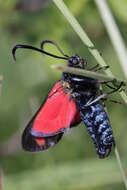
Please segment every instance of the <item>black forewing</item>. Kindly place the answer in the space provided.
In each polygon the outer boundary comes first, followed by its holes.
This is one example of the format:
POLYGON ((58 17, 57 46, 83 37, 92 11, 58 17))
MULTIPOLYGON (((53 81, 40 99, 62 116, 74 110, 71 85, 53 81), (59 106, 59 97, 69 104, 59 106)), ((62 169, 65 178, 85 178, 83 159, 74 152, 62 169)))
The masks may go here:
POLYGON ((32 152, 42 151, 54 146, 56 144, 57 144, 62 137, 63 133, 60 133, 51 137, 47 137, 41 139, 44 141, 44 144, 42 145, 37 143, 39 142, 36 140, 42 140, 40 139, 42 138, 37 138, 33 136, 30 133, 31 127, 29 124, 28 127, 26 127, 23 133, 22 138, 22 145, 25 150, 32 152))

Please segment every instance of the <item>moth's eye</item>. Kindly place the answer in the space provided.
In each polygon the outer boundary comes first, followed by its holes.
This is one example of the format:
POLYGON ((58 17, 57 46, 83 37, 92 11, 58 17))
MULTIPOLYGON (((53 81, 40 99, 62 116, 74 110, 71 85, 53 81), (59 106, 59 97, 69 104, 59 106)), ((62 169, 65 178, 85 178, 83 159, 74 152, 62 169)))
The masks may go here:
POLYGON ((74 58, 73 61, 72 61, 74 65, 77 65, 79 62, 80 61, 76 58, 74 58))
POLYGON ((69 66, 75 67, 73 66, 78 67, 79 66, 79 62, 80 60, 78 56, 72 56, 69 60, 69 66))

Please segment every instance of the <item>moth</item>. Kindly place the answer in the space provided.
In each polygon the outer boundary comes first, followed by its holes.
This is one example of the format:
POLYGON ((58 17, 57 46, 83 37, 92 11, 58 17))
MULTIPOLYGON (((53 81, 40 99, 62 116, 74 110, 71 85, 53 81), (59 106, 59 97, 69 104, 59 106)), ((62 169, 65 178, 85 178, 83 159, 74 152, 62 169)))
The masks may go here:
MULTIPOLYGON (((123 84, 122 81, 118 87, 109 85, 109 82, 105 82, 103 83, 113 90, 107 93, 103 93, 102 88, 102 83, 95 79, 81 76, 74 74, 63 72, 61 78, 54 86, 47 96, 45 100, 30 121, 26 127, 23 133, 22 138, 22 145, 24 149, 31 152, 35 152, 47 150, 49 148, 54 146, 61 140, 62 136, 72 128, 77 125, 81 122, 83 122, 95 146, 99 158, 105 158, 110 154, 112 147, 115 143, 111 126, 104 102, 104 100, 108 95, 120 90, 123 84)), ((48 40, 44 40, 41 44, 41 48, 37 48, 29 45, 18 44, 13 48, 12 53, 15 60, 16 58, 16 50, 20 48, 29 49, 33 50, 54 58, 58 59, 62 59, 67 62, 67 66, 80 69, 87 69, 87 63, 85 58, 82 58, 78 55, 69 56, 64 53, 61 49, 55 42, 48 40), (44 50, 45 44, 51 44, 55 46, 62 55, 63 56, 58 56, 44 50)), ((87 70, 95 71, 96 72, 102 69, 106 69, 106 67, 99 67, 99 64, 87 70)))

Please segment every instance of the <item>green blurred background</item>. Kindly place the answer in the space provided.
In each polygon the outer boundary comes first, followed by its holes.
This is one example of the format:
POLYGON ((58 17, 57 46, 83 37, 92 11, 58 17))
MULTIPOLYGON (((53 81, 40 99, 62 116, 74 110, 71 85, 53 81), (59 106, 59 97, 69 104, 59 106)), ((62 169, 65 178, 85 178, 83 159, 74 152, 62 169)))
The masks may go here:
MULTIPOLYGON (((48 190, 65 190, 74 189, 78 190, 83 189, 117 189, 122 190, 124 187, 117 163, 115 159, 114 152, 105 160, 99 160, 96 154, 95 149, 87 132, 84 126, 81 123, 78 127, 73 129, 69 135, 65 135, 61 141, 54 148, 42 153, 34 154, 28 153, 23 151, 20 144, 22 131, 45 97, 56 81, 60 79, 61 73, 51 69, 51 64, 60 63, 64 63, 64 61, 42 56, 41 54, 28 50, 18 50, 16 64, 12 58, 11 50, 15 44, 20 43, 30 44, 39 47, 42 40, 49 39, 57 42, 67 54, 72 55, 76 53, 86 58, 89 65, 95 65, 96 61, 90 54, 71 27, 51 0, 5 0, 7 1, 0 0, 0 75, 3 75, 4 79, 2 83, 2 89, 0 99, 0 166, 3 178, 3 189, 10 190, 23 190, 39 190, 43 189, 48 190)), ((85 30, 110 67, 112 72, 117 76, 124 78, 117 56, 113 48, 103 24, 101 18, 93 0, 66 0, 64 1, 85 30)), ((126 159, 127 159, 126 151, 127 147, 126 135, 127 129, 127 111, 126 107, 116 104, 107 103, 108 110, 110 119, 116 140, 118 148, 122 157, 122 161, 125 168, 127 167, 126 159)), ((108 0, 109 4, 126 44, 127 42, 127 0, 108 0)), ((55 48, 51 46, 46 46, 47 50, 59 54, 55 48)))

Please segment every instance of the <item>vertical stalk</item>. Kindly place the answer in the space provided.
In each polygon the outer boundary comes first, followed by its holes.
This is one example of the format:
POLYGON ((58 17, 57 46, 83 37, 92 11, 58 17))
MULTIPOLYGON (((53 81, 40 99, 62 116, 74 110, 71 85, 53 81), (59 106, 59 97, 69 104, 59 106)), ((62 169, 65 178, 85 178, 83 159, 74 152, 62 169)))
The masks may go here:
MULTIPOLYGON (((67 7, 64 3, 63 0, 53 0, 53 1, 60 10, 65 17, 68 21, 74 30, 80 38, 91 53, 97 61, 101 66, 106 66, 106 64, 104 60, 101 56, 99 52, 95 47, 91 40, 90 40, 88 36, 82 28, 78 22, 75 18, 71 13, 67 7)), ((120 169, 123 179, 126 188, 127 190, 127 182, 125 173, 123 169, 119 154, 117 149, 116 147, 115 152, 116 158, 119 165, 120 169)), ((124 101, 127 103, 127 97, 125 93, 123 92, 120 93, 120 94, 124 101)), ((113 76, 113 75, 109 69, 104 72, 109 76, 113 76)), ((103 0, 99 0, 101 1, 103 0)))
MULTIPOLYGON (((81 26, 80 25, 76 19, 69 10, 63 1, 64 0, 53 0, 53 1, 59 9, 70 24, 79 37, 94 57, 98 63, 102 66, 106 66, 107 65, 103 58, 102 57, 99 52, 95 47, 91 40, 90 40, 88 36, 81 26)), ((126 92, 120 92, 120 94, 123 99, 126 104, 127 102, 127 97, 125 93, 126 92)), ((113 76, 112 71, 111 73, 110 69, 106 69, 108 70, 105 70, 105 73, 109 76, 113 76)))
MULTIPOLYGON (((2 190, 2 169, 0 167, 0 190, 2 190)), ((1 94, 2 82, 3 78, 0 74, 0 96, 1 94)))
POLYGON ((103 0, 99 1, 101 0, 95 0, 95 2, 100 12, 101 17, 104 23, 105 27, 107 31, 111 41, 113 45, 120 62, 121 66, 123 70, 124 75, 127 76, 127 50, 123 40, 120 32, 118 27, 110 10, 108 5, 107 1, 103 0))
MULTIPOLYGON (((109 36, 111 41, 113 45, 119 60, 124 74, 127 78, 127 50, 123 40, 121 34, 113 16, 108 5, 107 1, 103 0, 95 0, 95 2, 98 8, 102 19, 109 36)), ((127 178, 124 170, 122 166, 122 163, 120 157, 119 152, 116 146, 115 151, 115 153, 117 161, 118 164, 120 169, 121 173, 125 186, 126 190, 127 188, 127 178)))
POLYGON ((1 92, 2 84, 3 76, 0 75, 0 94, 1 96, 1 92))
POLYGON ((124 170, 122 164, 119 153, 116 145, 115 149, 115 153, 118 164, 120 169, 121 173, 124 183, 126 190, 127 188, 127 178, 124 170))
MULTIPOLYGON (((106 66, 106 64, 104 60, 100 54, 100 53, 95 47, 93 43, 90 39, 86 33, 75 18, 64 3, 63 0, 53 0, 53 1, 60 10, 70 24, 79 37, 91 53, 99 64, 102 66, 106 66)), ((108 68, 105 72, 110 76, 112 76, 112 74, 110 70, 108 68)))

